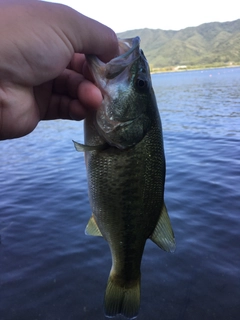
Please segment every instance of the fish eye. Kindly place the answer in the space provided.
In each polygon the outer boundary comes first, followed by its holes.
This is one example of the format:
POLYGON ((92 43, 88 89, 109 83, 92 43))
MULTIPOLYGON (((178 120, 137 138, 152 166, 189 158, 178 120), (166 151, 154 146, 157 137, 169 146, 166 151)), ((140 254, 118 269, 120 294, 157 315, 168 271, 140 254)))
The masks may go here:
POLYGON ((144 80, 140 78, 138 78, 136 82, 138 88, 140 89, 144 89, 147 85, 147 81, 144 80))

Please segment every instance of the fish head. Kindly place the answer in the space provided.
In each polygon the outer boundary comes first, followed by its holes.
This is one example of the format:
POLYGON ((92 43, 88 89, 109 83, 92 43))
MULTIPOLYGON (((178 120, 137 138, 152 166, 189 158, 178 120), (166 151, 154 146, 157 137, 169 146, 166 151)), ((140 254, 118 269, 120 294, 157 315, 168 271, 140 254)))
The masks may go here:
POLYGON ((109 145, 114 146, 120 149, 126 149, 132 147, 141 141, 149 130, 151 126, 152 118, 151 120, 150 110, 155 101, 155 97, 153 92, 150 73, 148 63, 140 47, 140 38, 136 37, 129 39, 119 39, 119 47, 122 54, 107 63, 100 61, 96 56, 90 55, 87 56, 87 61, 95 82, 98 87, 101 91, 103 96, 103 101, 99 109, 96 111, 94 123, 98 133, 109 145))

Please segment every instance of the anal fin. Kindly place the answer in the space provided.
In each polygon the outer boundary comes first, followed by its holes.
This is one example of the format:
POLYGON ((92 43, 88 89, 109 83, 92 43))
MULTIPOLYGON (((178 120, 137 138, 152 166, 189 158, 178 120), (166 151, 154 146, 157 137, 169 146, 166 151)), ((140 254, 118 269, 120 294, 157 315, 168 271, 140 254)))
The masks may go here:
POLYGON ((85 232, 86 235, 98 236, 102 236, 102 235, 101 231, 100 231, 95 219, 93 215, 92 215, 86 227, 85 232))
POLYGON ((171 225, 170 219, 166 207, 164 203, 163 206, 159 219, 155 228, 150 238, 153 242, 157 244, 160 248, 166 251, 173 252, 175 251, 175 247, 176 247, 174 234, 171 225))

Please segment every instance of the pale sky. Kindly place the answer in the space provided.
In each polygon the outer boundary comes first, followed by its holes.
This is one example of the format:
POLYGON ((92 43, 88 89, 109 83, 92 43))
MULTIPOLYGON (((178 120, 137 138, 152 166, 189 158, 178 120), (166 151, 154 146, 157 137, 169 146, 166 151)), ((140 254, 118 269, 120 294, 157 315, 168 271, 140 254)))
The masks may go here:
POLYGON ((145 28, 169 30, 179 30, 187 27, 196 26, 208 22, 219 22, 232 21, 240 18, 240 0, 201 0, 197 1, 191 0, 142 0, 120 0, 116 1, 112 0, 52 0, 51 2, 56 2, 65 4, 71 7, 85 15, 90 17, 110 27, 116 32, 121 32, 129 30, 145 28))

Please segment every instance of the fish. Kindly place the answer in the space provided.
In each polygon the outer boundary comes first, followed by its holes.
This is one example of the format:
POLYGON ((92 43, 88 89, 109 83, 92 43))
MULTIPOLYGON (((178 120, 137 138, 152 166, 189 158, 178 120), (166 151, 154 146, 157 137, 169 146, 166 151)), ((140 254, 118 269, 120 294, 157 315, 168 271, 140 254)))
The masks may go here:
POLYGON ((140 303, 141 262, 146 240, 150 239, 163 250, 170 252, 175 251, 175 239, 170 220, 164 201, 164 189, 166 168, 161 120, 152 84, 148 62, 140 46, 140 37, 119 40, 120 55, 105 63, 93 55, 86 55, 87 62, 95 83, 101 91, 103 96, 103 101, 99 109, 90 113, 84 121, 84 144, 73 141, 77 151, 85 152, 89 199, 92 210, 92 214, 85 231, 86 235, 101 236, 107 241, 110 248, 112 259, 112 265, 106 288, 104 302, 105 316, 110 318, 120 314, 129 319, 135 319, 139 313, 140 303))

